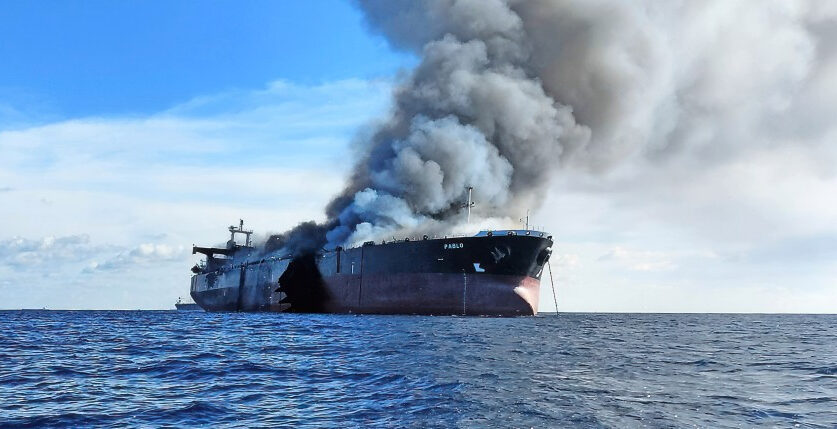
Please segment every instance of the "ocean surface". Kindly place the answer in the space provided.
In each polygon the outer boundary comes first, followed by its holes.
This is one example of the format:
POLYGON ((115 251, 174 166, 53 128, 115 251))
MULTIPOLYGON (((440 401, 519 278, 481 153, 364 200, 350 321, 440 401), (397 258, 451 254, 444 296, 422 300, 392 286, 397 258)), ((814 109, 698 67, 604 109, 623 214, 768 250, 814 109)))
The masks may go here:
POLYGON ((515 318, 307 315, 137 311, 1 311, 0 316, 0 427, 501 427, 802 427, 837 428, 837 315, 773 315, 570 314, 515 318))

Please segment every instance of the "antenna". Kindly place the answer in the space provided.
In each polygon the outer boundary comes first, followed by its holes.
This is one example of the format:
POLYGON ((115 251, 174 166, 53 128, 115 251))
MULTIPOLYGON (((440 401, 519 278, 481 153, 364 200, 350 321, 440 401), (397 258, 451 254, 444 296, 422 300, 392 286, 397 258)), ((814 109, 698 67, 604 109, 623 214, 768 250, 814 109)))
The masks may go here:
POLYGON ((467 223, 470 224, 470 221, 471 209, 475 204, 472 200, 472 193, 473 187, 470 186, 467 188, 468 192, 468 196, 467 203, 463 204, 462 207, 467 209, 467 223))
POLYGON ((530 211, 528 208, 526 214, 525 218, 520 218, 519 220, 522 224, 525 220, 525 230, 529 231, 529 215, 530 211))

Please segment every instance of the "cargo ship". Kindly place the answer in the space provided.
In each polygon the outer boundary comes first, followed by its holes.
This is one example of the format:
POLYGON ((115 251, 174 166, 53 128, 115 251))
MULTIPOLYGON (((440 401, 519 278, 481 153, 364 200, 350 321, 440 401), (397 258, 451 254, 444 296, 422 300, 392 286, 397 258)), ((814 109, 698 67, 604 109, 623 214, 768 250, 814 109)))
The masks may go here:
POLYGON ((242 220, 238 227, 229 226, 230 238, 225 247, 193 247, 192 253, 206 255, 205 260, 193 266, 190 293, 195 302, 206 311, 288 312, 384 314, 516 316, 537 314, 541 276, 552 252, 553 238, 545 232, 526 229, 520 230, 481 231, 473 236, 408 238, 383 242, 368 242, 353 248, 340 247, 297 255, 265 254, 251 245, 250 236, 253 232, 244 229, 242 220), (244 244, 237 244, 236 237, 240 234, 245 236, 244 244))

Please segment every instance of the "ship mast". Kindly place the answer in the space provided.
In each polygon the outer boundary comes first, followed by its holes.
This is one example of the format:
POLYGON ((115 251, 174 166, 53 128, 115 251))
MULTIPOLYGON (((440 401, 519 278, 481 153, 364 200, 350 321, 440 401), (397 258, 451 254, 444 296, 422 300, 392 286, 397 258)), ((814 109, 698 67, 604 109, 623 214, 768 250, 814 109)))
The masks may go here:
POLYGON ((467 223, 470 224, 470 221, 471 209, 475 204, 472 200, 472 193, 473 187, 470 186, 467 188, 468 192, 468 198, 466 203, 462 205, 462 207, 467 209, 467 223))
POLYGON ((235 234, 239 233, 245 235, 245 247, 251 247, 251 239, 250 237, 253 232, 252 230, 243 230, 243 219, 241 219, 238 227, 233 226, 229 226, 229 230, 231 234, 230 244, 235 244, 235 234))

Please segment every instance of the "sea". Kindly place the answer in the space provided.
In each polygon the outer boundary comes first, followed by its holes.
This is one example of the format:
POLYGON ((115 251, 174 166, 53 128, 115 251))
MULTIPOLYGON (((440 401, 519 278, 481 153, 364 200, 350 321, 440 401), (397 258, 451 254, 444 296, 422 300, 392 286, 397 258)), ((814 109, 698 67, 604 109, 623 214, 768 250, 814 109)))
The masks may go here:
POLYGON ((837 428, 837 315, 621 314, 568 313, 512 318, 219 313, 192 311, 35 311, 0 311, 0 428, 35 427, 293 427, 540 428, 725 427, 837 428))

